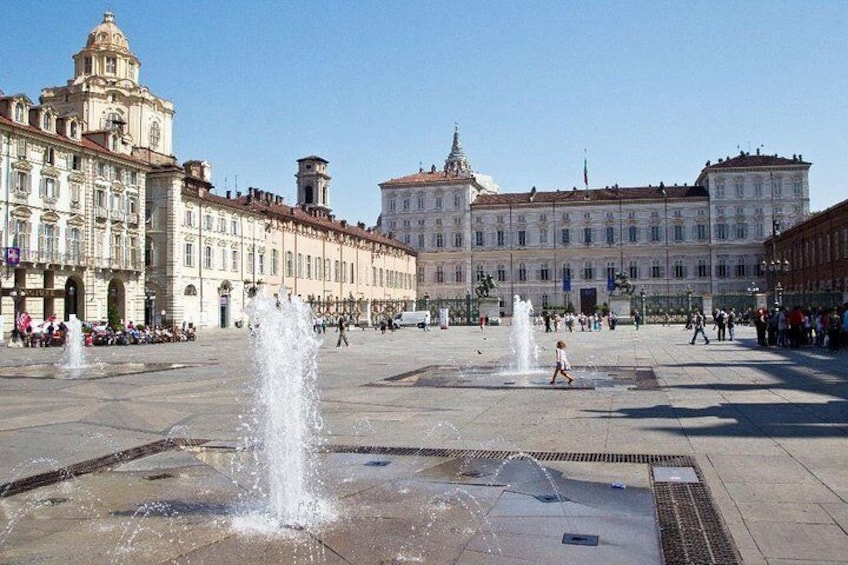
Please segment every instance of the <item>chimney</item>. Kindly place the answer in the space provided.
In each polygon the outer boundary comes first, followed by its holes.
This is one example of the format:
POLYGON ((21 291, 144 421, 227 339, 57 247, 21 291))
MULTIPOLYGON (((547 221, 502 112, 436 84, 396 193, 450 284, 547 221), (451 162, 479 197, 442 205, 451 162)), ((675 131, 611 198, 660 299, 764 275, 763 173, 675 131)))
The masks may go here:
POLYGON ((232 191, 228 190, 226 192, 226 197, 228 200, 231 199, 231 192, 232 191))
POLYGON ((237 199, 241 197, 242 194, 241 191, 236 191, 236 197, 237 199))

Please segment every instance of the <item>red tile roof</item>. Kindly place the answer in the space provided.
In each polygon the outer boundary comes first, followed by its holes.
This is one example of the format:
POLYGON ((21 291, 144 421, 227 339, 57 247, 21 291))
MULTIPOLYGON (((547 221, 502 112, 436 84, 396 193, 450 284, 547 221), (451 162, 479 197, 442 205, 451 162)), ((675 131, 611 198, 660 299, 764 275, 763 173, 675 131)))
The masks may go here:
POLYGON ((267 202, 264 198, 247 195, 242 195, 236 198, 227 198, 208 191, 201 197, 197 189, 201 185, 213 186, 203 181, 187 176, 182 192, 186 195, 213 202, 228 208, 259 214, 265 214, 271 218, 276 218, 282 221, 290 220, 315 227, 321 228, 395 248, 414 256, 418 253, 412 248, 393 238, 387 236, 376 230, 369 230, 356 224, 351 224, 346 221, 314 216, 301 208, 273 202, 267 202))
POLYGON ((71 139, 60 133, 47 132, 28 124, 21 124, 4 116, 0 115, 0 123, 41 136, 77 146, 112 157, 134 162, 143 167, 148 164, 132 156, 111 151, 87 138, 83 135, 80 140, 71 139))
POLYGON ((700 186, 667 186, 663 188, 657 187, 628 187, 580 190, 570 190, 550 192, 533 192, 498 194, 482 194, 475 199, 473 206, 488 206, 551 203, 575 204, 581 202, 606 203, 622 201, 649 200, 655 200, 667 197, 673 199, 691 198, 695 199, 708 197, 707 190, 700 186))
POLYGON ((387 187, 417 185, 452 184, 474 182, 475 178, 473 174, 448 174, 441 170, 420 171, 416 173, 396 178, 390 180, 379 184, 380 188, 387 187))
POLYGON ((745 153, 732 158, 722 159, 718 162, 705 165, 704 170, 735 168, 747 168, 764 167, 787 166, 811 166, 811 163, 803 161, 800 156, 793 156, 793 158, 778 157, 777 155, 752 155, 745 153))

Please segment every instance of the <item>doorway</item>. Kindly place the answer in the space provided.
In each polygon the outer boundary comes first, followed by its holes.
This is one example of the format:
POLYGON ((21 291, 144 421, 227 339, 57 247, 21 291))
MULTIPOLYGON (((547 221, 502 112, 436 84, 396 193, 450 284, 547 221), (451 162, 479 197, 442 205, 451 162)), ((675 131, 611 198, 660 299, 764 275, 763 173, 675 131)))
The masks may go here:
POLYGON ((594 288, 585 288, 580 290, 580 311, 585 314, 593 314, 597 306, 597 290, 594 288))

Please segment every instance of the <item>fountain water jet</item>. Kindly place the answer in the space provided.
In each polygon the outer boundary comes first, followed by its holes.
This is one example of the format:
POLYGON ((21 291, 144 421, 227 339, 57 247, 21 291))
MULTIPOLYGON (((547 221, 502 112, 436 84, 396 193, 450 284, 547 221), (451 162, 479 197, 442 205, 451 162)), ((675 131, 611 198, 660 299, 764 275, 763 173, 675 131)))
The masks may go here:
POLYGON ((518 295, 514 296, 512 326, 510 336, 510 342, 513 354, 512 369, 520 373, 526 373, 539 368, 538 356, 539 352, 534 336, 532 321, 533 308, 530 300, 522 301, 518 295))
MULTIPOLYGON (((316 359, 320 341, 312 330, 312 309, 297 296, 278 304, 276 297, 257 295, 247 308, 251 321, 251 344, 256 372, 255 394, 256 402, 255 441, 263 446, 258 455, 261 479, 268 484, 256 488, 263 495, 265 504, 260 521, 267 523, 259 529, 277 530, 282 527, 300 529, 314 526, 330 518, 329 505, 317 496, 321 490, 317 470, 317 450, 322 422, 319 414, 316 385, 317 367, 316 359)), ((281 288, 280 296, 286 295, 281 288)))
POLYGON ((84 339, 82 331, 82 324, 75 314, 70 314, 67 324, 67 332, 65 338, 65 346, 62 367, 69 370, 80 369, 86 366, 85 360, 84 339))

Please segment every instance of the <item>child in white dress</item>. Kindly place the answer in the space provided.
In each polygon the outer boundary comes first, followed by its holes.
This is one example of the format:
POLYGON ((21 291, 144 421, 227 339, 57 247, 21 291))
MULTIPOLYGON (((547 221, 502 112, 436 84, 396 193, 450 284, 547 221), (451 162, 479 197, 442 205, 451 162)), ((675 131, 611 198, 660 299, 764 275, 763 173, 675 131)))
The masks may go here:
POLYGON ((555 384, 557 376, 561 374, 563 376, 568 380, 569 386, 574 380, 567 371, 571 370, 571 367, 568 361, 565 350, 566 345, 564 341, 558 341, 556 345, 556 365, 551 379, 550 384, 555 384))

